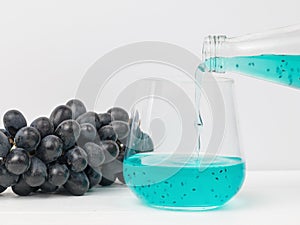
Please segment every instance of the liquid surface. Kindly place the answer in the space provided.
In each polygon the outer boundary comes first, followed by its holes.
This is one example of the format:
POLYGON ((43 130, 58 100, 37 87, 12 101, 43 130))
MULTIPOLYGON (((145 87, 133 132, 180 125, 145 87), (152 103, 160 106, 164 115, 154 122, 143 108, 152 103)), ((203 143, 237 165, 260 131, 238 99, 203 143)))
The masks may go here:
POLYGON ((170 157, 170 155, 148 154, 135 154, 124 161, 124 176, 126 183, 139 198, 148 205, 164 207, 212 207, 221 206, 235 195, 241 187, 244 179, 245 171, 245 167, 244 163, 240 158, 234 157, 219 157, 214 158, 208 157, 203 157, 198 160, 197 156, 191 157, 184 155, 179 155, 175 157, 170 157))
POLYGON ((265 54, 267 55, 247 56, 243 56, 223 58, 221 57, 208 59, 205 63, 206 67, 210 69, 214 65, 216 72, 228 72, 226 71, 236 72, 271 81, 293 87, 300 88, 300 55, 279 55, 265 54))

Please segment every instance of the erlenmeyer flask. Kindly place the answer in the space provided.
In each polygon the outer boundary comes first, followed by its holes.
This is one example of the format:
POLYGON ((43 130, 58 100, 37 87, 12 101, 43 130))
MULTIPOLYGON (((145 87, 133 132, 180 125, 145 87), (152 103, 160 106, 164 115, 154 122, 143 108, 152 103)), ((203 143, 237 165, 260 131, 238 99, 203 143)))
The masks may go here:
MULTIPOLYGON (((210 145, 209 141, 216 131, 224 129, 209 129, 209 126, 221 126, 223 125, 214 123, 211 112, 203 110, 202 114, 204 123, 203 132, 203 144, 199 153, 197 142, 199 133, 196 110, 193 103, 189 101, 182 89, 171 82, 163 79, 144 79, 132 88, 136 88, 138 94, 144 93, 140 97, 136 97, 139 101, 133 106, 130 120, 131 130, 128 140, 124 163, 124 176, 126 183, 135 195, 147 205, 161 208, 177 210, 200 210, 209 209, 221 206, 235 196, 243 183, 245 172, 245 165, 240 150, 236 118, 233 101, 232 80, 223 78, 211 79, 211 73, 207 77, 204 73, 201 85, 213 89, 217 85, 223 98, 222 109, 217 112, 224 119, 225 129, 221 143, 210 145), (206 136, 205 131, 213 132, 206 136)), ((195 88, 195 83, 190 81, 191 88, 195 88)), ((207 102, 208 109, 211 103, 207 102)))

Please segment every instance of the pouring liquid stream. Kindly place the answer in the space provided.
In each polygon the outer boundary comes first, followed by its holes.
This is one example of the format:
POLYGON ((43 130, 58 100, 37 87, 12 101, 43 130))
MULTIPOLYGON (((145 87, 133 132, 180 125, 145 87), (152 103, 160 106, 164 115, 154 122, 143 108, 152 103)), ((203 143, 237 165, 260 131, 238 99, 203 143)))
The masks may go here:
POLYGON ((197 70, 195 74, 195 78, 196 82, 195 87, 195 101, 196 109, 198 110, 197 115, 197 119, 196 124, 198 131, 197 150, 197 159, 196 164, 197 162, 197 167, 200 168, 201 146, 201 136, 200 136, 203 125, 203 121, 201 115, 200 108, 201 90, 201 83, 202 77, 205 71, 205 64, 203 63, 201 63, 197 70))

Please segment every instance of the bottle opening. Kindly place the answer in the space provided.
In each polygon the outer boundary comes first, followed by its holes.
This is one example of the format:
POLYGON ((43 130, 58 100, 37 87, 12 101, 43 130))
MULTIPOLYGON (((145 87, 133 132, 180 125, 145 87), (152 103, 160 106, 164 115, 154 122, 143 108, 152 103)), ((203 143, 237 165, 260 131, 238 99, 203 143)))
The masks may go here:
POLYGON ((202 62, 205 66, 208 71, 211 72, 225 72, 224 65, 223 66, 224 63, 221 57, 221 48, 223 43, 226 39, 226 36, 222 35, 218 35, 220 36, 206 36, 203 42, 202 53, 202 62))

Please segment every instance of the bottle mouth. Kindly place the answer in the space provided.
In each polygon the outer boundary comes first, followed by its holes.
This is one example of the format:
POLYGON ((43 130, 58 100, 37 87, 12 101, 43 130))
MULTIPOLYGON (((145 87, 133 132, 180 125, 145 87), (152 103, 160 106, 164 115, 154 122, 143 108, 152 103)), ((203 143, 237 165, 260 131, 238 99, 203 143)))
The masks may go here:
POLYGON ((224 69, 222 63, 223 65, 223 60, 219 60, 220 57, 222 57, 221 53, 222 45, 226 39, 227 37, 224 35, 211 35, 204 38, 202 50, 202 62, 210 72, 223 72, 224 69))
POLYGON ((203 42, 202 53, 202 61, 204 61, 210 58, 217 57, 219 57, 220 56, 219 51, 220 47, 227 37, 224 35, 210 35, 206 37, 205 37, 203 42))

